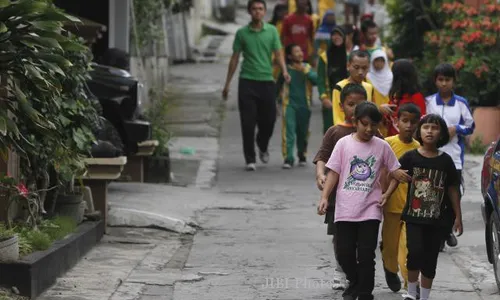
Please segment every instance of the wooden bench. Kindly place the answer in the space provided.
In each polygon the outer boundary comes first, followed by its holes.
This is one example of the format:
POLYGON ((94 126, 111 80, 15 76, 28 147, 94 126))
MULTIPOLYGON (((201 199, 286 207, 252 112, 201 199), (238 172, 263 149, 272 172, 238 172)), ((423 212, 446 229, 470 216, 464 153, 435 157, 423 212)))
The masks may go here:
POLYGON ((90 187, 92 194, 94 209, 100 211, 105 225, 105 232, 106 232, 108 209, 107 196, 108 186, 109 182, 117 179, 120 177, 125 165, 127 164, 127 157, 121 156, 122 157, 110 158, 88 158, 84 160, 87 166, 87 172, 82 178, 85 185, 90 187))
POLYGON ((160 143, 156 140, 148 140, 138 144, 138 152, 131 156, 127 157, 127 163, 122 173, 121 179, 125 181, 134 182, 144 182, 144 160, 148 157, 152 156, 156 148, 160 143))

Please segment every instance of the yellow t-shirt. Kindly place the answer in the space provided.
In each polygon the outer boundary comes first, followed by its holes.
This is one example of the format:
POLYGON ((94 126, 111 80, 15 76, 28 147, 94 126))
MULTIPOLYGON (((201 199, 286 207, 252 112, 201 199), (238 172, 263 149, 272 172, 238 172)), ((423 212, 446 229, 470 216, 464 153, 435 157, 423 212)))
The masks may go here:
MULTIPOLYGON (((392 195, 388 202, 385 206, 384 211, 391 213, 396 213, 401 214, 403 210, 406 203, 407 197, 408 187, 408 183, 400 183, 399 185, 392 195)), ((404 154, 408 151, 416 149, 420 146, 419 142, 414 139, 413 138, 412 142, 407 144, 400 140, 399 135, 388 137, 384 139, 389 143, 389 144, 398 159, 404 154)))
MULTIPOLYGON (((388 104, 390 99, 388 95, 386 96, 382 95, 374 86, 374 92, 373 97, 374 95, 373 101, 377 106, 380 110, 380 106, 383 104, 388 104)), ((385 138, 387 135, 388 130, 387 130, 386 126, 380 126, 379 129, 381 133, 385 138)))
MULTIPOLYGON (((341 89, 350 82, 348 79, 344 79, 336 84, 336 86, 340 87, 340 91, 338 88, 334 88, 332 95, 333 119, 335 125, 345 122, 345 115, 340 105, 341 101, 340 100, 341 89)), ((367 93, 367 100, 372 102, 374 90, 371 84, 366 82, 362 82, 362 84, 365 89, 367 93)))

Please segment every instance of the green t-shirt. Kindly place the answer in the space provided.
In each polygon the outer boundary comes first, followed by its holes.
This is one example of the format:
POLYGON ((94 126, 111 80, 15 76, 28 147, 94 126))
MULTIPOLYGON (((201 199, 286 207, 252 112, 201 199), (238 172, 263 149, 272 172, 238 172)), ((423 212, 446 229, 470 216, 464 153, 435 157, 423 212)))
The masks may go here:
POLYGON ((262 29, 258 31, 251 28, 250 25, 245 26, 239 29, 236 34, 233 45, 233 52, 241 52, 243 56, 243 62, 241 67, 240 78, 259 81, 274 81, 272 69, 272 53, 277 50, 281 49, 281 44, 279 35, 276 27, 268 23, 264 23, 262 29))

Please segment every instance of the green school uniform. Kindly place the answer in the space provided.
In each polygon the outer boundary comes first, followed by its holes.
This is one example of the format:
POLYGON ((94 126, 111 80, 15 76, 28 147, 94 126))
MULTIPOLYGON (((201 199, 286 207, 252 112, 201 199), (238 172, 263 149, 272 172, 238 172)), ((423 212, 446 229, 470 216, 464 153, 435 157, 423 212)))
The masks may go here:
MULTIPOLYGON (((327 99, 332 99, 332 92, 330 86, 328 73, 327 60, 327 55, 324 51, 320 56, 318 63, 318 81, 317 85, 320 99, 329 98, 327 99)), ((331 108, 329 109, 322 107, 323 127, 323 134, 333 125, 333 112, 331 108)))
POLYGON ((292 80, 288 84, 283 82, 282 78, 279 83, 283 86, 282 91, 282 151, 285 162, 292 164, 294 163, 294 145, 297 144, 298 156, 301 161, 305 160, 307 149, 307 143, 309 132, 309 124, 311 113, 310 107, 312 92, 312 86, 316 85, 318 77, 309 64, 304 63, 304 71, 298 70, 289 65, 287 68, 292 80))

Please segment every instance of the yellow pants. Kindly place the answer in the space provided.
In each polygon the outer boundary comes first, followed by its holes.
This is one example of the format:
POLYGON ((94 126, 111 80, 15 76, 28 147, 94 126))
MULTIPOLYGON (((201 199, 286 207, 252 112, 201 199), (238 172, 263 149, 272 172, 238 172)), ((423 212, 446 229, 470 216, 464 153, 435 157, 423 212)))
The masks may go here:
POLYGON ((384 264, 384 268, 393 273, 398 273, 400 270, 404 281, 404 286, 407 287, 408 277, 408 271, 406 267, 407 256, 408 252, 406 244, 406 226, 401 220, 401 214, 384 212, 384 219, 382 229, 382 256, 384 264))

